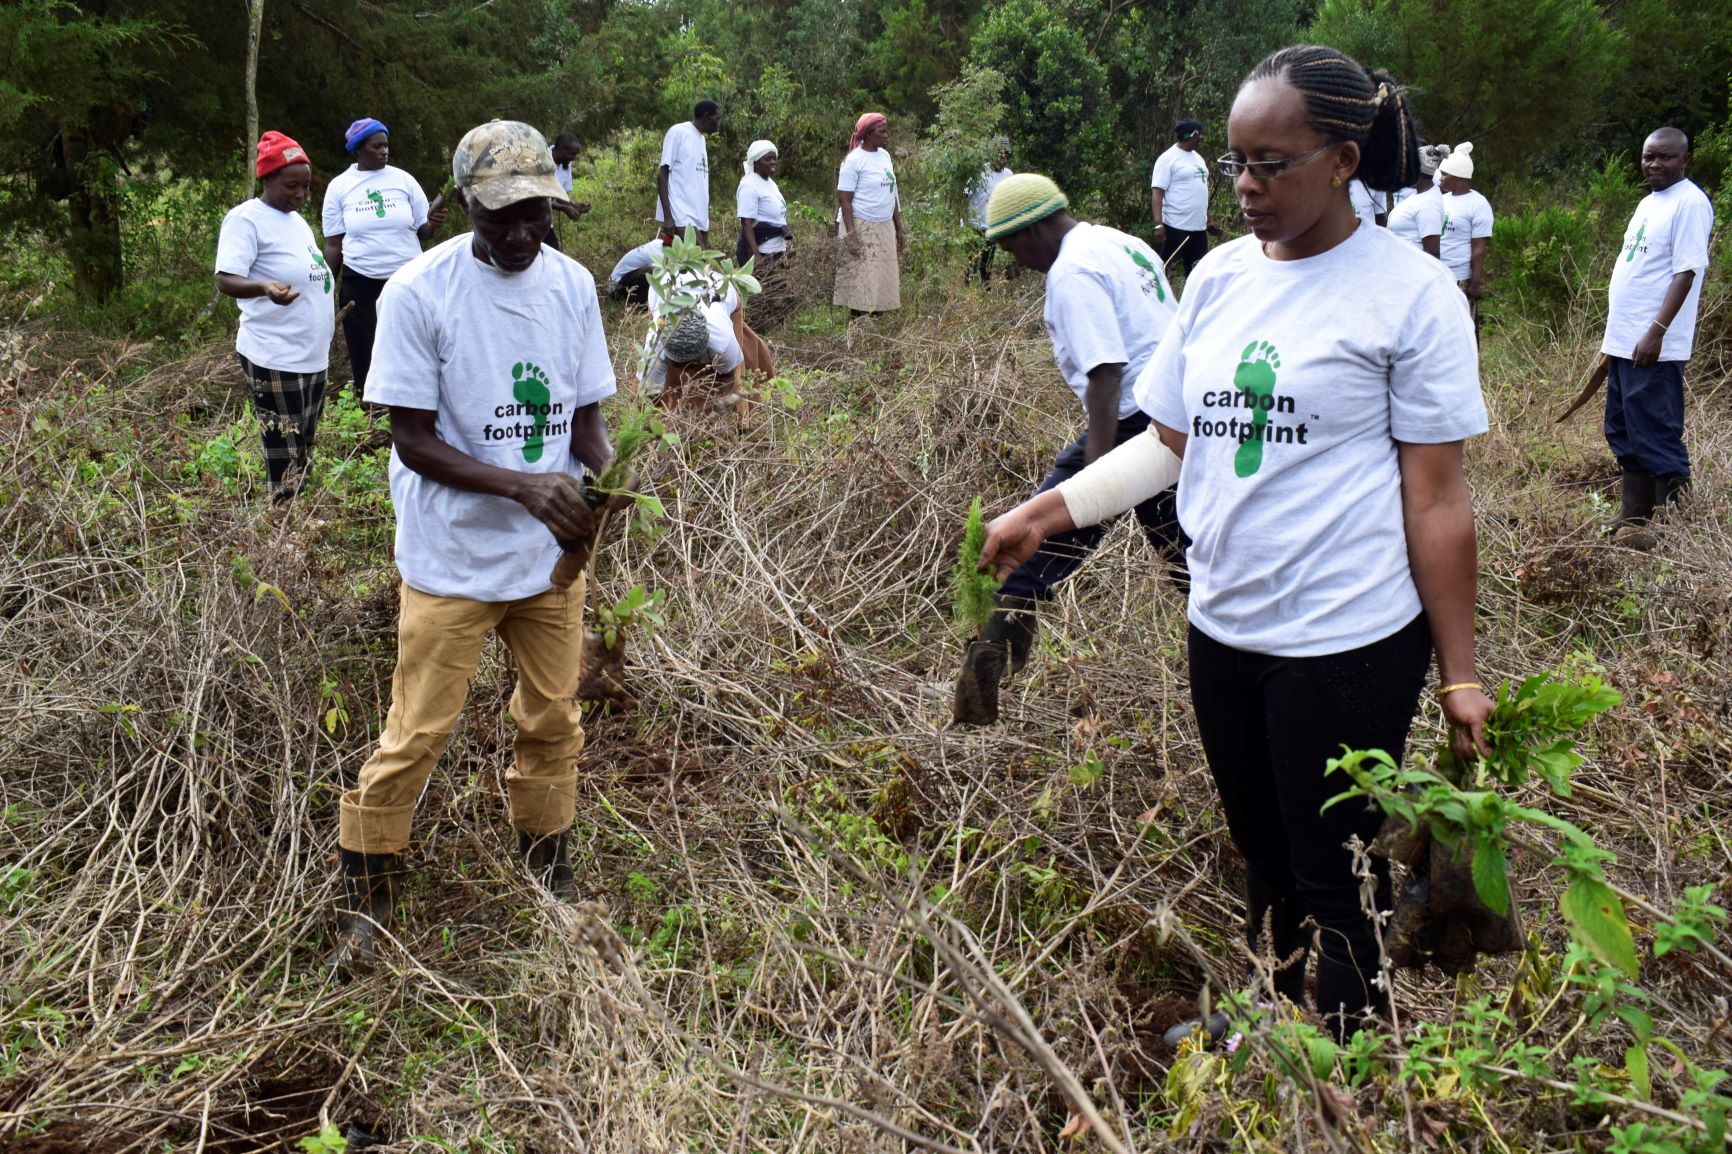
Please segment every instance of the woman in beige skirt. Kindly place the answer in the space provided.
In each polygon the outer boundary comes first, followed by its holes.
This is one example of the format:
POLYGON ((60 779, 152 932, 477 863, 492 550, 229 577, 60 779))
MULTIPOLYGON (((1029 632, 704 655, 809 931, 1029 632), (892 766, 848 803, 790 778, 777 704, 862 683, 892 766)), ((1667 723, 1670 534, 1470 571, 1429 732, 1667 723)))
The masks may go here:
POLYGON ((879 112, 860 116, 851 139, 851 149, 839 168, 837 194, 840 216, 841 253, 835 283, 834 304, 849 308, 853 315, 894 310, 900 308, 898 259, 906 243, 893 164, 885 146, 888 136, 887 118, 879 112))

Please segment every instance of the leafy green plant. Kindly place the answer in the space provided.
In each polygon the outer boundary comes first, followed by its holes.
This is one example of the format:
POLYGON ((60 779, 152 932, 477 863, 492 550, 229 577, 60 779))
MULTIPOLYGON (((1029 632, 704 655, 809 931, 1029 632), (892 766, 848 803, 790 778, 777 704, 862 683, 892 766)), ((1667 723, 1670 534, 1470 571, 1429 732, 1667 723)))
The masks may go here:
POLYGON ((634 586, 622 599, 610 606, 598 606, 595 612, 596 624, 606 647, 611 650, 618 646, 622 638, 635 628, 648 637, 666 624, 661 611, 665 596, 662 590, 648 592, 641 586, 634 586))
POLYGON ((980 566, 985 537, 982 501, 977 496, 971 505, 959 554, 958 563, 951 576, 954 620, 968 633, 977 632, 985 626, 994 611, 993 596, 1001 585, 991 574, 981 571, 980 566))

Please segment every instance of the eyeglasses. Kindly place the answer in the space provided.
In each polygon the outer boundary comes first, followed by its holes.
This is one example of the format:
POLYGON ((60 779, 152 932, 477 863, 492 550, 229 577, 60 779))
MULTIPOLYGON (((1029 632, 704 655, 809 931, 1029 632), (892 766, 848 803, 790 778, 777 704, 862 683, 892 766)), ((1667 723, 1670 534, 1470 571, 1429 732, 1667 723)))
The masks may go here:
POLYGON ((1216 163, 1222 176, 1228 179, 1235 179, 1242 173, 1248 173, 1258 180, 1269 181, 1338 145, 1331 143, 1298 156, 1272 160, 1248 161, 1225 154, 1218 158, 1216 163))

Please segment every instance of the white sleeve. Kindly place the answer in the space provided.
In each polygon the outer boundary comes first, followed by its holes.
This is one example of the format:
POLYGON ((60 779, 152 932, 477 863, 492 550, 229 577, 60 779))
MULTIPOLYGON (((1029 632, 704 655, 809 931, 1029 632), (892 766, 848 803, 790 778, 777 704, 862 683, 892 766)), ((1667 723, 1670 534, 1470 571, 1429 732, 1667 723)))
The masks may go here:
POLYGON ((371 403, 432 411, 439 409, 440 367, 436 333, 428 320, 421 299, 398 280, 388 281, 378 300, 378 322, 373 354, 373 365, 365 384, 365 399, 371 403))
POLYGON ((1167 153, 1163 152, 1157 159, 1153 167, 1151 177, 1151 188, 1161 188, 1164 192, 1171 184, 1171 167, 1167 153))
POLYGON ((664 135, 659 163, 661 167, 671 167, 678 162, 680 151, 678 145, 680 135, 678 131, 680 125, 676 125, 669 128, 664 135))
POLYGON ((1161 339, 1133 386, 1133 395, 1140 409, 1160 424, 1184 433, 1188 425, 1184 406, 1183 385, 1185 367, 1184 338, 1191 321, 1182 302, 1179 311, 1161 339))
MULTIPOLYGON (((602 400, 616 393, 616 380, 609 352, 593 278, 587 271, 577 270, 584 288, 577 309, 578 330, 582 344, 576 384, 576 407, 582 407, 602 400)), ((371 374, 367 386, 371 390, 371 374)))
POLYGON ((1145 433, 1134 436, 1059 485, 1057 489, 1075 525, 1080 528, 1097 525, 1134 507, 1169 488, 1178 481, 1181 462, 1160 440, 1153 425, 1145 433))
POLYGON ((326 237, 345 235, 346 231, 342 201, 342 195, 345 184, 339 177, 328 184, 321 212, 321 228, 326 237))
POLYGON ((750 187, 752 179, 748 176, 741 179, 736 191, 736 216, 741 219, 757 219, 757 204, 758 198, 754 189, 750 187))
POLYGON ((703 309, 708 336, 708 346, 715 369, 722 374, 730 373, 743 362, 743 352, 736 336, 729 312, 723 302, 711 302, 703 309))
POLYGON ((1483 211, 1475 213, 1470 235, 1471 239, 1489 238, 1493 235, 1494 227, 1494 214, 1489 202, 1482 199, 1483 211))
POLYGON ((1413 306, 1399 339, 1399 346, 1390 371, 1390 434, 1396 441, 1418 444, 1440 444, 1463 440, 1487 431, 1488 421, 1479 379, 1477 348, 1473 323, 1465 297, 1445 276, 1431 278, 1413 306))
POLYGON ((412 212, 412 225, 417 231, 427 223, 429 212, 429 201, 423 189, 413 177, 405 174, 408 188, 410 204, 412 212))
POLYGON ((1713 207, 1706 197, 1690 200, 1681 205, 1672 222, 1672 259, 1670 271, 1672 275, 1688 271, 1700 272, 1709 266, 1709 243, 1713 222, 1713 207))
POLYGON ((846 191, 853 192, 857 190, 860 172, 860 166, 854 162, 858 150, 850 152, 840 165, 837 186, 837 191, 846 191))
POLYGON ((255 225, 236 211, 232 210, 224 219, 220 230, 215 262, 215 271, 249 278, 258 253, 258 240, 255 225))
POLYGON ((1113 300, 1102 279, 1089 271, 1067 276, 1056 282, 1049 281, 1048 290, 1053 316, 1053 327, 1074 361, 1085 374, 1105 364, 1126 364, 1129 360, 1113 300))
POLYGON ((1434 198, 1424 202, 1413 214, 1417 233, 1422 238, 1442 235, 1444 219, 1444 210, 1440 199, 1434 198))

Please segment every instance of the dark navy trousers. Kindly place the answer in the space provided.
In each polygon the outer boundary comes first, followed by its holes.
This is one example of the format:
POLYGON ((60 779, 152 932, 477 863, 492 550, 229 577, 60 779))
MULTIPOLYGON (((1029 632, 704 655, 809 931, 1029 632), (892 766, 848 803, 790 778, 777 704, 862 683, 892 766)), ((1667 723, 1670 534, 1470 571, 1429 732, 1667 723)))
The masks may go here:
POLYGON ((1689 477, 1690 458, 1683 442, 1684 414, 1683 361, 1663 361, 1639 368, 1626 358, 1609 357, 1604 430, 1609 447, 1623 470, 1663 476, 1689 477))

